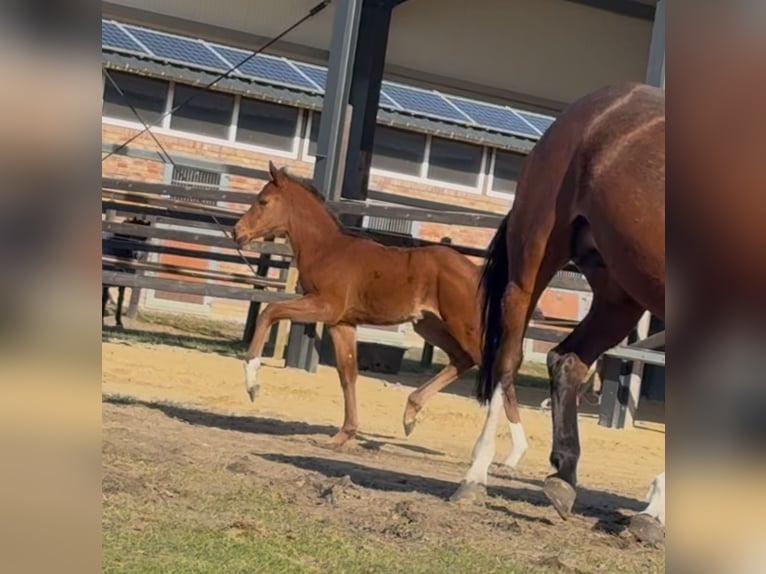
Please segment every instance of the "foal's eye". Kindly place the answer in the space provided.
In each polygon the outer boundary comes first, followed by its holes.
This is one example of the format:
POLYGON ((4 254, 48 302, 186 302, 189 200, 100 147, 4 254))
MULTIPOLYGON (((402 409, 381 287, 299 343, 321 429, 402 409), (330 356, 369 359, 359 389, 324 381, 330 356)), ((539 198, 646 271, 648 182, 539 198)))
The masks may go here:
POLYGON ((263 206, 267 205, 268 201, 268 199, 264 198, 259 198, 258 201, 259 205, 263 206))

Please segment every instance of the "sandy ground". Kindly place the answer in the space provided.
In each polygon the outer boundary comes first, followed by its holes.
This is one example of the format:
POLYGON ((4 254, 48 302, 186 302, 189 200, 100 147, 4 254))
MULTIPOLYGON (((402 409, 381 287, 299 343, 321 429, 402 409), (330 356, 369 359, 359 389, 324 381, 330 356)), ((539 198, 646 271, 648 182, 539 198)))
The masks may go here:
MULTIPOLYGON (((508 529, 492 527, 498 517, 510 518, 530 541, 567 535, 575 546, 584 549, 582 561, 592 559, 593 553, 630 558, 632 571, 661 571, 665 550, 642 547, 624 530, 628 517, 642 508, 649 481, 664 468, 664 424, 640 420, 635 428, 616 431, 599 427, 594 415, 581 414, 580 433, 583 453, 579 473, 579 496, 573 519, 562 523, 541 493, 541 480, 549 473, 550 415, 528 405, 538 405, 547 394, 541 389, 519 388, 522 416, 530 446, 516 477, 491 475, 487 507, 469 509, 446 502, 466 471, 473 445, 484 419, 484 410, 468 395, 471 381, 460 381, 431 400, 420 414, 414 433, 407 439, 401 427, 401 413, 412 386, 424 382, 424 376, 406 375, 381 379, 361 375, 358 382, 361 436, 358 441, 337 451, 324 444, 342 420, 342 398, 335 370, 323 367, 315 374, 265 365, 259 374, 260 394, 252 404, 244 388, 241 362, 231 357, 174 347, 123 342, 102 343, 102 388, 105 398, 103 416, 105 449, 112 453, 145 448, 169 439, 205 464, 200 445, 215 445, 217 466, 224 457, 234 469, 260 478, 299 477, 349 478, 363 493, 364 504, 349 504, 347 510, 356 520, 374 511, 372 500, 401 501, 402 493, 421 505, 427 515, 449 517, 451 533, 462 518, 471 524, 479 521, 502 541, 508 538, 508 529), (646 569, 632 569, 645 560, 646 569)), ((500 426, 496 461, 504 459, 511 445, 507 425, 500 426)), ((647 419, 662 419, 661 408, 648 403, 642 408, 647 419)), ((104 481, 119 480, 119 466, 106 466, 104 481)), ((576 571, 597 571, 584 562, 576 571)), ((439 521, 429 526, 439 531, 439 521)))

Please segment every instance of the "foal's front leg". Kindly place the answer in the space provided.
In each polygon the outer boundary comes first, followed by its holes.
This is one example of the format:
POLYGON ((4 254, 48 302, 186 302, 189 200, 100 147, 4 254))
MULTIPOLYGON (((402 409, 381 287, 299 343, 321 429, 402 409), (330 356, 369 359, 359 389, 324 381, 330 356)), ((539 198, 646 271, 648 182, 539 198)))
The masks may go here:
POLYGON ((257 319, 254 334, 248 349, 244 363, 246 389, 252 402, 255 398, 259 387, 256 382, 257 371, 261 364, 260 358, 269 330, 273 324, 280 320, 288 320, 305 323, 326 322, 332 322, 334 318, 334 310, 331 304, 317 296, 309 295, 292 300, 279 302, 269 304, 257 319))

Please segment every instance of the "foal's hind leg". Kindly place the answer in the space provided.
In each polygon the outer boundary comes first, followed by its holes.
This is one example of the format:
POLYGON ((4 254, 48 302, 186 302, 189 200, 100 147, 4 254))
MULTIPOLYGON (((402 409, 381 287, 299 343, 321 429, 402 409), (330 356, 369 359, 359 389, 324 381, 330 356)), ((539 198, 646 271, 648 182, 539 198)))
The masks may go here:
POLYGON ((546 479, 544 490, 559 514, 565 519, 571 511, 575 497, 576 473, 580 452, 577 418, 577 399, 580 388, 592 374, 591 366, 601 354, 624 339, 639 319, 644 309, 632 299, 606 273, 602 267, 596 274, 586 272, 595 294, 588 314, 566 339, 548 353, 548 368, 551 381, 551 410, 553 426, 553 444, 550 460, 557 472, 546 479))
POLYGON ((356 349, 356 327, 348 325, 328 325, 327 328, 333 343, 335 353, 336 365, 344 397, 344 421, 340 431, 329 441, 336 446, 341 446, 356 435, 358 427, 357 405, 355 392, 358 368, 356 349))
POLYGON ((410 394, 408 398, 403 416, 403 423, 405 435, 409 436, 414 428, 417 415, 431 396, 436 394, 454 381, 463 373, 472 367, 474 363, 470 356, 450 333, 446 324, 438 318, 429 316, 414 324, 414 330, 428 342, 446 352, 451 362, 432 378, 410 394))

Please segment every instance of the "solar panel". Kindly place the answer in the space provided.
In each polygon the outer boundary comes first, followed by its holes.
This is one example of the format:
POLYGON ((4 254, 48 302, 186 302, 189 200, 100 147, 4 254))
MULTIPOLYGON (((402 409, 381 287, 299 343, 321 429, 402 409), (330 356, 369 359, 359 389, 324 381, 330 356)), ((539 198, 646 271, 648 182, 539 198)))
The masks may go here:
POLYGON ((383 107, 388 108, 392 110, 400 110, 399 106, 388 96, 381 90, 379 97, 379 107, 383 107))
POLYGON ((519 117, 514 111, 508 108, 500 106, 453 97, 448 98, 460 109, 472 118, 479 125, 486 128, 537 138, 539 134, 519 117))
MULTIPOLYGON (((378 105, 385 109, 444 120, 464 125, 475 124, 487 129, 536 139, 550 127, 555 118, 529 112, 515 110, 508 107, 471 100, 392 82, 383 82, 378 105)), ((102 20, 102 47, 129 51, 165 59, 179 63, 219 71, 223 71, 247 58, 251 53, 241 49, 209 43, 126 24, 118 24, 114 21, 102 20)), ((237 76, 246 76, 273 84, 286 86, 316 92, 317 86, 324 92, 327 81, 327 69, 320 66, 291 61, 281 58, 259 54, 249 60, 234 72, 237 76)))
POLYGON ((540 131, 541 134, 545 132, 555 120, 555 118, 543 116, 542 115, 532 114, 522 111, 516 112, 521 116, 527 121, 540 131))
POLYGON ((326 69, 319 67, 296 62, 295 65, 307 76, 313 81, 324 91, 326 84, 327 73, 326 69))
POLYGON ((125 27, 156 56, 181 63, 194 65, 216 70, 225 70, 225 64, 202 42, 168 34, 148 30, 132 26, 125 27))
POLYGON ((395 84, 383 82, 382 94, 400 105, 403 111, 444 119, 464 124, 468 123, 465 117, 452 107, 442 96, 437 93, 395 84))
POLYGON ((132 51, 138 53, 145 53, 145 50, 114 23, 102 20, 102 46, 107 47, 132 51))
MULTIPOLYGON (((288 63, 282 59, 258 54, 237 68, 237 72, 244 75, 278 84, 314 90, 314 86, 288 63)), ((211 49, 217 52, 234 66, 249 56, 252 52, 216 45, 211 45, 211 49)))

